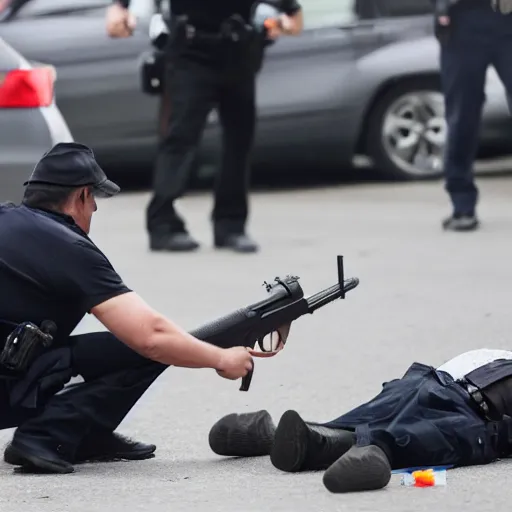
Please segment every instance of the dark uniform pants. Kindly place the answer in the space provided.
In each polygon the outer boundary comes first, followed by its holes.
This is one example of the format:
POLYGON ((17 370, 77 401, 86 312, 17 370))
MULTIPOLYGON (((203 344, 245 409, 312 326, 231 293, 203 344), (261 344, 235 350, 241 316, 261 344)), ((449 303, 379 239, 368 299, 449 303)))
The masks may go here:
POLYGON ((507 91, 512 92, 512 15, 507 16, 494 12, 488 0, 461 0, 453 9, 451 20, 452 27, 446 40, 441 43, 441 76, 445 100, 448 137, 445 158, 445 169, 446 189, 450 196, 455 214, 475 214, 478 197, 478 190, 474 182, 473 165, 478 147, 487 68, 493 64, 507 91))
POLYGON ((147 211, 147 230, 155 234, 186 231, 185 224, 175 210, 174 202, 185 193, 196 167, 198 150, 209 113, 217 107, 222 130, 222 159, 220 169, 216 176, 214 203, 212 218, 216 229, 222 234, 243 233, 248 215, 248 191, 250 172, 249 162, 254 136, 256 118, 255 105, 255 73, 245 68, 250 58, 242 56, 237 59, 245 64, 238 66, 228 47, 213 43, 205 43, 203 48, 194 49, 182 48, 179 41, 169 50, 169 59, 166 75, 166 93, 171 106, 166 131, 160 142, 154 175, 154 194, 147 211))
POLYGON ((382 447, 390 458, 393 469, 401 469, 410 467, 444 465, 464 466, 491 463, 509 450, 508 422, 492 422, 485 420, 471 400, 467 392, 446 373, 437 371, 432 367, 414 362, 402 378, 385 383, 380 395, 325 425, 334 428, 355 430, 358 445, 375 444, 382 447))
POLYGON ((81 441, 90 434, 114 431, 148 388, 167 367, 142 357, 107 332, 70 336, 69 346, 50 351, 36 361, 29 370, 29 374, 22 381, 10 381, 0 380, 0 430, 19 426, 15 436, 28 436, 39 440, 71 460, 81 441), (64 387, 73 376, 81 376, 84 381, 64 387))

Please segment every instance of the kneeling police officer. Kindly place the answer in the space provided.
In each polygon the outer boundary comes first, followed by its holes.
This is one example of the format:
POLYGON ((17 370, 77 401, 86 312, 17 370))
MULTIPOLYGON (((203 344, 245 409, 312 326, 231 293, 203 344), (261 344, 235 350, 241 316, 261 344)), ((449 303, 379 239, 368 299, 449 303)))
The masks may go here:
POLYGON ((27 183, 21 206, 0 204, 0 405, 0 429, 18 427, 4 454, 5 461, 16 466, 58 473, 73 472, 73 463, 99 459, 145 459, 153 456, 156 446, 128 440, 114 431, 153 382, 169 365, 193 368, 213 368, 222 377, 233 380, 244 377, 252 367, 252 352, 234 341, 231 347, 221 348, 197 339, 154 310, 126 285, 105 256, 88 236, 92 217, 97 208, 95 197, 109 197, 119 193, 119 187, 107 179, 90 149, 80 144, 64 143, 57 145, 40 159, 27 183), (109 331, 70 336, 86 313, 93 314, 109 331), (75 376, 81 376, 84 382, 65 386, 75 376))
MULTIPOLYGON (((248 192, 250 173, 250 155, 253 143, 256 120, 255 93, 255 78, 262 64, 265 46, 281 34, 296 35, 302 31, 302 10, 297 0, 268 0, 264 3, 274 4, 280 13, 279 22, 265 32, 264 39, 251 21, 258 2, 254 0, 170 0, 170 19, 166 19, 170 34, 165 51, 166 68, 164 86, 170 99, 171 107, 166 132, 159 145, 154 174, 154 194, 147 211, 147 226, 152 250, 184 251, 197 249, 200 245, 190 236, 183 220, 175 209, 175 201, 185 193, 196 161, 196 153, 209 113, 217 106, 223 131, 222 165, 215 184, 215 203, 212 214, 215 247, 244 252, 255 252, 258 245, 246 235, 245 229, 248 213, 248 192)), ((107 13, 107 32, 112 37, 128 37, 134 31, 135 19, 128 10, 130 0, 116 0, 107 13)))

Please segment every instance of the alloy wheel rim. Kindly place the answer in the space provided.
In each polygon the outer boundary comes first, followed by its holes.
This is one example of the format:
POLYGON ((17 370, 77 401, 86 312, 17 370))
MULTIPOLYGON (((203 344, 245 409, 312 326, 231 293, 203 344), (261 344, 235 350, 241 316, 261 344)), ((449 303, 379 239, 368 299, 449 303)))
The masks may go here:
POLYGON ((445 120, 444 101, 442 94, 436 91, 417 91, 408 93, 398 98, 390 105, 385 114, 382 129, 382 139, 383 145, 391 161, 399 168, 408 174, 419 177, 425 177, 437 175, 442 170, 447 128, 445 120))

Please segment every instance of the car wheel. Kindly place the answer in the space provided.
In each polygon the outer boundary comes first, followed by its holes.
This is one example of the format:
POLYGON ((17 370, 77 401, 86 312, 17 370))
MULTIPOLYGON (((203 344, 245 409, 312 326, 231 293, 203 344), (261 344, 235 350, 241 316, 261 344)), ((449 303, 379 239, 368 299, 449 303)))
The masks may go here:
POLYGON ((438 179, 442 174, 444 149, 446 136, 446 124, 444 116, 444 99, 437 80, 424 78, 399 84, 386 92, 378 102, 370 116, 368 123, 368 152, 374 163, 376 169, 388 178, 406 180, 438 179))

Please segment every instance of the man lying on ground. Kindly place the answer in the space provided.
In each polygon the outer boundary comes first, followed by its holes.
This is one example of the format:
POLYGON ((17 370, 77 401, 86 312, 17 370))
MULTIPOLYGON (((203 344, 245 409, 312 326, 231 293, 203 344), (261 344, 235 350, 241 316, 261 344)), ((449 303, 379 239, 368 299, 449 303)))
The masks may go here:
POLYGON ((418 363, 412 364, 402 378, 385 383, 377 396, 328 423, 306 422, 297 412, 290 410, 284 413, 276 427, 269 413, 264 410, 250 413, 226 415, 212 427, 209 436, 210 447, 217 455, 246 457, 269 455, 275 468, 287 472, 324 470, 323 483, 330 492, 338 493, 380 489, 386 487, 390 480, 392 470, 411 467, 444 465, 463 466, 486 464, 511 454, 512 442, 512 351, 482 349, 463 353, 438 368, 418 363))

